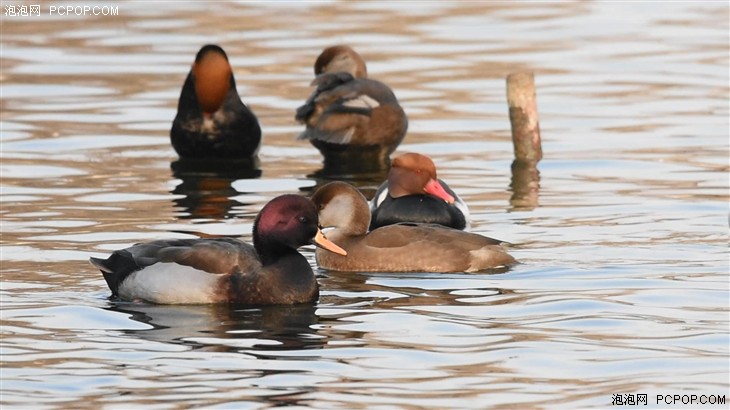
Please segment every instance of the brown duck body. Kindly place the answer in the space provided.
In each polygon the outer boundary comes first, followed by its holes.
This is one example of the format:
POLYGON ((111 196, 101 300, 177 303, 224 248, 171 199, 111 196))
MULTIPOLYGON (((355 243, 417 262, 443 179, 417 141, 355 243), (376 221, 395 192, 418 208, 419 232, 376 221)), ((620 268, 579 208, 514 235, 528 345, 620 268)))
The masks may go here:
POLYGON ((304 105, 297 109, 296 119, 307 127, 298 138, 309 140, 325 157, 325 163, 367 157, 374 161, 388 165, 390 155, 398 146, 406 134, 408 123, 406 115, 391 89, 382 82, 366 78, 367 73, 364 61, 354 50, 346 46, 334 46, 324 50, 315 64, 315 72, 317 76, 311 84, 317 87, 304 105))
POLYGON ((211 158, 248 159, 257 155, 261 139, 261 131, 259 123, 255 115, 242 101, 237 91, 233 74, 225 52, 217 45, 206 45, 200 50, 183 86, 178 105, 178 110, 170 133, 172 145, 181 158, 211 158))
POLYGON ((316 256, 318 265, 322 268, 341 271, 422 272, 474 272, 513 264, 515 260, 503 249, 498 240, 434 224, 399 223, 378 228, 363 236, 349 236, 336 231, 328 233, 328 238, 348 252, 348 257, 340 257, 317 251, 316 256))
POLYGON ((365 199, 355 187, 341 182, 333 182, 322 187, 313 195, 312 200, 319 209, 321 226, 335 228, 327 234, 331 240, 347 251, 347 258, 341 258, 320 252, 316 253, 317 262, 321 268, 344 271, 367 271, 400 272, 416 271, 429 272, 471 272, 512 265, 517 261, 500 245, 502 241, 434 224, 401 223, 378 228, 368 233, 367 229, 370 223, 370 213, 365 199))
POLYGON ((90 258, 91 263, 100 269, 113 295, 123 300, 138 300, 160 304, 229 303, 255 305, 306 303, 315 301, 319 295, 316 279, 308 261, 295 249, 312 241, 335 252, 345 252, 325 238, 317 227, 317 212, 312 202, 298 195, 283 195, 269 202, 258 215, 254 225, 254 245, 228 238, 210 239, 181 239, 152 241, 116 251, 107 259, 90 258))

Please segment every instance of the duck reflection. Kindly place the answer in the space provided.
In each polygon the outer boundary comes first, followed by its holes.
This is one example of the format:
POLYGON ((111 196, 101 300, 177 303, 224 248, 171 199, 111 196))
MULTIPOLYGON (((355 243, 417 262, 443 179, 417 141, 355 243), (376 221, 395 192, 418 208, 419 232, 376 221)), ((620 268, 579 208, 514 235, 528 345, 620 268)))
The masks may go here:
POLYGON ((315 185, 301 188, 302 192, 306 192, 310 195, 320 187, 334 181, 344 181, 358 188, 365 197, 369 200, 373 197, 377 189, 384 180, 386 180, 390 168, 388 164, 373 163, 374 159, 363 156, 356 157, 348 156, 347 158, 334 164, 330 164, 325 159, 324 167, 306 176, 315 181, 315 185))
POLYGON ((322 348, 327 342, 327 338, 317 333, 314 325, 318 323, 315 306, 307 304, 295 305, 278 305, 259 307, 252 307, 225 305, 161 305, 119 302, 106 309, 131 315, 131 319, 148 325, 152 329, 136 330, 126 330, 125 333, 147 340, 164 343, 182 344, 200 350, 223 352, 231 352, 240 351, 243 347, 261 351, 315 349, 322 348))
POLYGON ((170 192, 174 194, 179 194, 184 196, 174 200, 175 205, 185 210, 186 214, 180 217, 186 219, 208 218, 215 219, 229 218, 232 208, 243 204, 231 198, 241 194, 232 187, 233 182, 240 179, 253 179, 261 176, 258 158, 242 160, 210 159, 180 159, 171 163, 171 169, 174 177, 183 181, 170 192))
POLYGON ((325 177, 336 178, 342 175, 347 175, 354 176, 361 175, 378 174, 385 178, 390 168, 390 160, 381 158, 369 151, 364 149, 356 152, 345 151, 331 155, 323 160, 323 168, 317 172, 325 177))
MULTIPOLYGON (((328 289, 327 294, 320 297, 320 304, 340 306, 350 306, 364 303, 378 309, 405 309, 416 306, 447 306, 470 305, 470 296, 463 295, 457 292, 464 289, 460 286, 460 281, 465 279, 465 275, 460 273, 449 274, 443 273, 436 274, 411 272, 403 273, 364 273, 327 271, 327 274, 320 278, 321 289, 328 289), (434 287, 433 278, 442 281, 443 287, 434 287), (427 287, 419 287, 425 281, 427 287)), ((477 289, 483 293, 491 294, 495 301, 483 301, 479 303, 498 304, 507 303, 503 297, 507 295, 515 295, 514 291, 509 289, 486 286, 477 289)), ((509 272, 510 268, 506 267, 484 270, 479 274, 467 274, 470 281, 482 274, 487 275, 503 274, 509 272)), ((519 299, 518 295, 514 296, 511 301, 519 299)))

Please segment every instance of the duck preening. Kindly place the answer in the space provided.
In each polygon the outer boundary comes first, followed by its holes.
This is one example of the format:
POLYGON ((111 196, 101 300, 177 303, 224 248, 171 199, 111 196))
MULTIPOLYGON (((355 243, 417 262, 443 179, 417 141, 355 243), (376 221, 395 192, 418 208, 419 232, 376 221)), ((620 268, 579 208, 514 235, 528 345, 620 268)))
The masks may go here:
POLYGON ((326 48, 316 60, 314 67, 316 77, 311 85, 316 87, 306 103, 297 109, 295 119, 307 127, 298 138, 308 140, 321 152, 325 160, 325 165, 339 165, 350 162, 357 162, 377 165, 381 167, 388 165, 390 155, 402 141, 406 133, 408 124, 407 118, 392 90, 381 82, 367 78, 367 71, 365 63, 361 56, 348 46, 339 45, 326 48))
POLYGON ((253 246, 233 238, 156 240, 113 252, 108 259, 90 258, 90 262, 101 270, 112 295, 124 300, 166 304, 232 303, 254 305, 309 303, 317 300, 319 294, 317 281, 308 260, 298 252, 297 248, 310 243, 345 256, 344 250, 327 239, 319 229, 317 207, 308 199, 298 195, 282 195, 270 201, 257 215, 253 229, 253 246))
POLYGON ((501 241, 480 235, 434 224, 410 223, 399 223, 378 228, 367 232, 370 221, 370 211, 365 197, 353 186, 343 182, 332 182, 318 189, 311 198, 319 210, 319 222, 321 227, 333 227, 327 237, 347 252, 347 258, 316 250, 317 262, 321 268, 340 271, 418 272, 471 272, 510 266, 517 261, 503 248, 501 241))
POLYGON ((469 225, 469 210, 464 201, 443 181, 437 178, 436 167, 432 160, 427 156, 415 153, 407 153, 399 156, 394 159, 386 181, 377 190, 371 202, 372 217, 370 226, 371 230, 379 227, 402 222, 432 223, 463 230, 469 225))
POLYGON ((237 90, 232 70, 226 54, 222 48, 216 45, 206 45, 200 49, 183 86, 178 105, 178 109, 170 134, 173 147, 181 158, 212 158, 245 159, 255 157, 258 152, 261 140, 261 130, 258 120, 251 110, 242 102, 237 90))

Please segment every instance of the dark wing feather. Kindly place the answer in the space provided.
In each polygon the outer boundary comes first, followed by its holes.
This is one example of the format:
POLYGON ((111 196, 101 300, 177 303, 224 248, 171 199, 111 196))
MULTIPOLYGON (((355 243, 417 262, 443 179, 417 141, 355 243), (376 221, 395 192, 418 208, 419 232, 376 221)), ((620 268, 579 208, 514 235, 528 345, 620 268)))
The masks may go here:
POLYGON ((234 239, 222 239, 199 241, 187 246, 171 246, 160 249, 156 256, 157 262, 172 262, 213 273, 231 273, 235 271, 247 272, 261 265, 253 246, 234 239))
POLYGON ((116 296, 119 285, 132 273, 157 263, 174 263, 217 274, 233 273, 237 271, 246 272, 259 268, 261 263, 253 246, 236 239, 228 238, 219 238, 215 239, 183 239, 161 240, 138 244, 131 247, 113 252, 106 260, 90 257, 90 262, 102 271, 104 277, 112 293, 116 296))
POLYGON ((316 88, 304 104, 296 110, 296 114, 295 118, 298 122, 305 123, 310 116, 316 111, 318 98, 323 94, 355 79, 350 73, 339 72, 341 73, 325 73, 316 77, 311 84, 312 86, 316 86, 316 88))

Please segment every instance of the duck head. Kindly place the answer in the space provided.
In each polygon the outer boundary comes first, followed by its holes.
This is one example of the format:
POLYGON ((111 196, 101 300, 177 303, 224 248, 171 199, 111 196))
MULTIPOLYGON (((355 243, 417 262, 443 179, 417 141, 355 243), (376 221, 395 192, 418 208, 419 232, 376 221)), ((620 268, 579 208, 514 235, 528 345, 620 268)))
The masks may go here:
POLYGON ((364 59, 350 47, 345 45, 335 45, 327 48, 320 54, 315 63, 314 67, 315 75, 326 73, 346 72, 352 75, 356 78, 367 78, 367 71, 364 59))
POLYGON ((394 198, 408 195, 421 194, 428 194, 443 200, 450 204, 454 204, 455 198, 447 192, 437 178, 435 165, 431 159, 427 156, 415 153, 406 153, 394 159, 388 175, 388 183, 389 195, 394 198))
POLYGON ((370 224, 371 214, 366 199, 357 188, 345 182, 336 181, 327 184, 319 188, 312 196, 312 201, 319 211, 319 222, 321 227, 333 227, 337 229, 345 235, 354 236, 362 235, 366 234, 370 224))
POLYGON ((346 251, 327 239, 318 227, 319 222, 317 208, 310 199, 297 195, 289 194, 276 197, 263 207, 257 216, 253 230, 253 243, 264 264, 273 259, 273 257, 310 243, 327 250, 342 255, 347 255, 346 251))
POLYGON ((192 70, 195 81, 195 91, 198 102, 203 113, 207 115, 211 115, 219 109, 223 102, 231 86, 233 80, 231 67, 226 54, 222 48, 216 45, 204 45, 197 54, 192 70))

